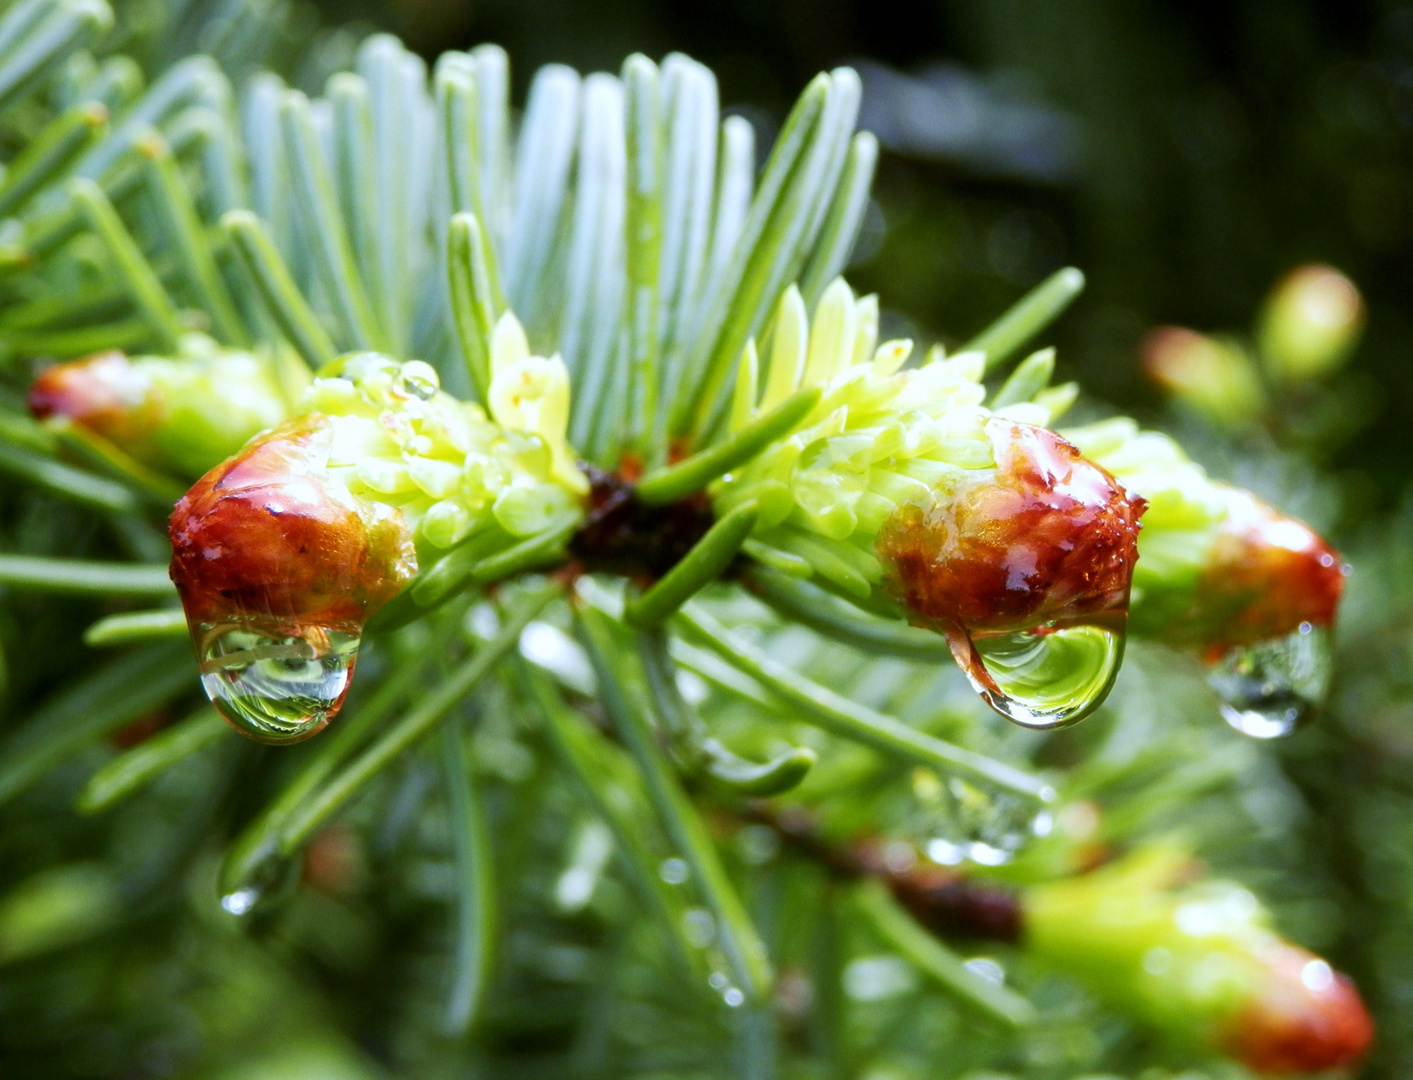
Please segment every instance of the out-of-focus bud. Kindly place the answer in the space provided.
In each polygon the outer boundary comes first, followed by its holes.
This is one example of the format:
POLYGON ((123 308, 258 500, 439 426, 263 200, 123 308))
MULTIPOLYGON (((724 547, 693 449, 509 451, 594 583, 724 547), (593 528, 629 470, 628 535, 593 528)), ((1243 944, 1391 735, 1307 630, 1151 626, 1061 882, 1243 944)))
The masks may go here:
POLYGON ((1282 940, 1269 926, 1269 916, 1255 896, 1231 882, 1194 880, 1198 869, 1186 853, 1168 846, 1146 848, 1093 873, 1031 887, 1024 895, 1024 940, 1033 952, 1080 979, 1113 1007, 1178 1037, 1235 1058, 1266 1076, 1310 1073, 1354 1065, 1366 1054, 1374 1035, 1372 1022, 1353 984, 1319 958, 1282 940))
POLYGON ((1141 346, 1144 369, 1151 378, 1176 398, 1219 424, 1229 427, 1243 427, 1262 414, 1266 404, 1265 393, 1255 366, 1245 352, 1234 342, 1204 335, 1183 327, 1166 326, 1153 329, 1145 338, 1141 346))
POLYGON ((1315 264, 1297 268, 1281 279, 1268 296, 1260 318, 1258 338, 1263 356, 1274 373, 1291 382, 1318 378, 1342 367, 1360 340, 1365 320, 1365 307, 1359 291, 1350 279, 1331 266, 1315 264))
POLYGON ((141 463, 167 473, 194 477, 239 449, 249 437, 286 419, 307 378, 307 372, 274 356, 220 349, 196 335, 183 345, 187 354, 176 357, 132 357, 114 350, 49 368, 42 372, 28 394, 30 410, 38 419, 76 424, 111 443, 141 463))

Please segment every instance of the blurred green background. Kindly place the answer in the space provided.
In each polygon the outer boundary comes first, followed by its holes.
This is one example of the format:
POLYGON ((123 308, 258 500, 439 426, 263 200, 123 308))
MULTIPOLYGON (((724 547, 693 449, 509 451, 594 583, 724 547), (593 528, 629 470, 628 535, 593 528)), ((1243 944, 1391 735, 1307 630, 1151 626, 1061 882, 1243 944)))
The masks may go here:
MULTIPOLYGON (((1063 764, 1122 722, 1132 745, 1175 746, 1167 801, 1145 828, 1182 820, 1203 839, 1202 856, 1270 899, 1283 930, 1355 976, 1380 1025, 1380 1043, 1363 1076, 1413 1075, 1413 543, 1407 464, 1413 453, 1413 73, 1413 5, 1368 0, 1121 3, 1115 0, 956 0, 886 4, 824 0, 400 1, 323 4, 309 39, 323 53, 305 88, 368 30, 391 29, 424 55, 493 40, 511 52, 517 103, 540 63, 616 71, 626 53, 686 51, 717 71, 724 104, 752 119, 765 146, 800 87, 819 69, 851 62, 865 75, 864 125, 878 134, 885 152, 850 281, 882 296, 885 333, 958 344, 1058 266, 1081 266, 1090 288, 1046 338, 1059 347, 1059 378, 1083 383, 1082 417, 1119 409, 1175 433, 1214 474, 1247 485, 1329 533, 1355 565, 1342 615, 1335 695, 1320 723, 1288 742, 1254 747, 1225 731, 1199 678, 1156 650, 1136 648, 1111 706, 1079 730, 1050 739, 1041 754, 1063 764), (1368 328, 1344 367, 1292 383, 1267 374, 1264 406, 1218 422, 1143 376, 1143 338, 1156 326, 1175 323, 1249 343, 1263 300, 1282 274, 1311 261, 1337 266, 1359 286, 1368 328)), ((409 821, 379 821, 359 843, 337 833, 319 855, 327 889, 307 889, 274 927, 246 939, 213 905, 214 822, 240 821, 261 803, 264 751, 223 745, 101 824, 76 823, 69 804, 94 763, 80 760, 4 814, 0 851, 0 1076, 328 1078, 379 1075, 562 1075, 562 1060, 601 1061, 553 1018, 599 993, 595 965, 639 956, 631 936, 590 918, 555 924, 541 908, 563 866, 570 810, 551 822, 504 821, 511 837, 544 862, 515 881, 503 974, 481 1049, 448 1048, 437 1043, 445 927, 444 836, 409 821)), ((860 999, 858 1025, 889 1050, 865 1074, 873 1080, 909 1076, 1244 1076, 1182 1063, 1143 1073, 1158 1050, 1061 988, 1040 988, 1051 1026, 1023 1048, 903 1011, 907 993, 860 999)), ((93 605, 18 597, 0 613, 11 665, 10 716, 24 716, 44 689, 99 656, 65 647, 95 615, 93 605)), ((0 492, 8 548, 92 554, 92 522, 58 504, 0 492)), ((667 1006, 634 1014, 631 1023, 683 1047, 711 1047, 722 1031, 667 1006)), ((521 783, 514 731, 484 736, 495 784, 521 783)), ((639 1061, 643 1074, 712 1075, 687 1049, 639 1061)), ((432 782, 415 763, 388 782, 413 805, 432 782)), ((870 673, 833 663, 841 681, 864 686, 870 673)), ((636 990, 655 1001, 648 975, 636 990)))

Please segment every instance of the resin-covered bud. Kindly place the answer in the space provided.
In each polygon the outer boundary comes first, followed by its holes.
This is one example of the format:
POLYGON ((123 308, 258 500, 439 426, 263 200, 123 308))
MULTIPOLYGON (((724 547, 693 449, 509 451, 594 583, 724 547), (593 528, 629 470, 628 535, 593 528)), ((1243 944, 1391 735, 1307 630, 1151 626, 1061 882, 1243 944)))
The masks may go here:
POLYGON ((1119 666, 1141 500, 1131 498, 1113 478, 1043 427, 1051 416, 1046 406, 1025 400, 999 409, 986 409, 982 354, 932 355, 919 368, 902 369, 912 347, 904 341, 876 346, 876 308, 869 298, 856 300, 841 280, 828 289, 810 323, 798 294, 788 292, 776 315, 763 390, 755 401, 753 349, 742 366, 733 421, 739 425, 777 403, 799 386, 817 382, 824 388, 818 404, 795 429, 712 488, 718 514, 749 500, 759 508, 752 555, 790 567, 804 565, 823 584, 875 610, 890 611, 944 632, 958 660, 982 696, 1003 715, 1026 726, 1047 727, 1077 721, 1103 701, 1119 666))
POLYGON ((1262 970, 1257 989, 1239 1013, 1216 1036, 1219 1049, 1264 1075, 1310 1074, 1350 1065, 1362 1059, 1374 1039, 1373 1023, 1353 982, 1319 957, 1303 949, 1282 943, 1270 945, 1261 952, 1262 970))
POLYGON ((885 588, 904 604, 916 621, 982 634, 1026 630, 1045 625, 1064 625, 1127 610, 1144 500, 1130 496, 1106 470, 1084 459, 1074 447, 1047 429, 994 418, 984 425, 995 463, 994 469, 960 476, 953 486, 938 489, 929 505, 902 505, 883 525, 876 544, 886 569, 885 588))
POLYGON ((961 476, 953 485, 937 489, 929 503, 902 505, 883 525, 876 545, 885 569, 885 589, 907 609, 913 622, 934 627, 946 636, 954 657, 989 705, 1024 726, 1051 727, 1079 720, 1105 696, 1120 666, 1143 500, 1129 495, 1114 478, 1054 433, 1039 427, 993 418, 985 423, 995 469, 961 476))
POLYGON ((192 633, 205 689, 222 714, 243 732, 265 741, 294 741, 319 731, 339 709, 351 678, 362 629, 367 617, 400 591, 418 569, 408 522, 396 508, 354 495, 327 467, 335 433, 329 418, 311 414, 255 439, 237 456, 210 471, 179 501, 170 521, 173 575, 192 633))
POLYGON ((299 365, 270 355, 221 349, 194 334, 183 343, 184 355, 129 357, 117 350, 58 365, 42 370, 29 392, 29 410, 39 419, 75 424, 102 438, 145 465, 176 475, 195 477, 238 450, 253 434, 281 423, 291 412, 309 378, 299 365))
POLYGON ((1076 977, 1115 1008, 1177 1037, 1235 1058, 1259 1074, 1278 1075, 1318 1072, 1357 1064, 1369 1048, 1374 1034, 1371 1020, 1352 983, 1323 960, 1282 940, 1269 926, 1269 916, 1252 893, 1230 882, 1194 880, 1198 869, 1187 854, 1166 846, 1137 851, 1122 861, 1081 876, 1033 886, 1023 895, 1023 941, 1030 951, 1076 977))
POLYGON ((426 364, 365 352, 341 357, 319 372, 304 397, 305 415, 249 443, 238 455, 206 474, 179 503, 172 518, 173 570, 197 649, 205 688, 223 714, 246 733, 266 741, 293 741, 318 731, 336 712, 348 685, 364 621, 405 587, 416 572, 459 544, 474 564, 529 538, 570 527, 582 518, 588 483, 563 444, 569 382, 562 363, 514 349, 518 326, 512 320, 504 325, 491 395, 500 422, 440 391, 436 371, 426 364))

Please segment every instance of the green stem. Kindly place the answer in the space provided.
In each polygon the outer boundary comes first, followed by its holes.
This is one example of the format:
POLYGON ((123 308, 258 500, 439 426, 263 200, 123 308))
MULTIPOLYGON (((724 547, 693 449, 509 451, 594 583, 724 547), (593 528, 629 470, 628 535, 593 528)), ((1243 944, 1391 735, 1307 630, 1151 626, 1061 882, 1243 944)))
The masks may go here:
POLYGON ((45 704, 13 732, 0 751, 0 802, 8 801, 35 782, 39 777, 94 741, 161 706, 196 685, 196 670, 189 645, 172 643, 127 654, 73 685, 45 704))
POLYGON ((829 284, 845 269, 857 239, 869 201, 878 155, 878 141, 871 132, 860 132, 853 137, 847 161, 816 248, 801 278, 800 290, 808 308, 813 309, 829 284))
POLYGON ((685 937, 685 903, 662 879, 659 872, 661 858, 643 832, 652 815, 640 786, 643 777, 626 755, 570 710, 548 678, 519 658, 511 665, 526 699, 538 713, 560 759, 614 835, 618 858, 646 910, 658 920, 672 946, 671 954, 694 984, 706 983, 707 976, 701 950, 685 937))
POLYGON ((47 17, 0 57, 0 110, 4 110, 18 101, 41 80, 55 70, 63 59, 72 52, 107 32, 113 26, 114 14, 104 0, 74 0, 47 6, 47 17))
POLYGON ((97 814, 138 791, 171 766, 216 741, 229 732, 229 725, 208 706, 163 730, 116 757, 94 773, 76 799, 76 808, 83 814, 97 814))
POLYGON ((336 354, 332 340, 307 303, 257 216, 248 210, 235 210, 224 215, 222 222, 270 317, 312 369, 317 370, 334 359, 336 354))
POLYGON ((644 460, 655 462, 665 456, 666 446, 658 442, 655 421, 659 411, 658 333, 662 244, 662 107, 658 67, 639 53, 626 59, 620 76, 624 87, 627 183, 626 220, 627 313, 629 326, 630 416, 636 418, 637 429, 631 435, 644 460))
POLYGON ((496 937, 496 912, 495 875, 490 832, 479 793, 475 790, 473 764, 464 732, 457 725, 447 724, 441 730, 443 775, 446 786, 456 870, 456 934, 452 960, 453 978, 445 1020, 445 1032, 454 1038, 466 1035, 477 1015, 486 993, 493 968, 496 937))
POLYGON ((755 503, 748 502, 735 507, 712 525, 708 531, 671 570, 651 586, 647 592, 629 601, 624 608, 625 621, 638 628, 650 628, 664 621, 700 590, 718 579, 736 557, 744 541, 756 524, 758 513, 755 503))
POLYGON ((75 160, 108 126, 109 110, 99 103, 90 101, 75 106, 54 119, 34 138, 6 169, 0 189, 0 217, 10 217, 22 210, 33 196, 66 171, 75 160))
POLYGON ((779 794, 798 785, 817 761, 817 755, 807 748, 792 747, 764 764, 742 759, 717 740, 708 736, 704 721, 679 692, 665 631, 638 631, 636 640, 654 709, 667 731, 675 759, 689 772, 702 772, 739 794, 761 797, 779 794))
POLYGON ((87 646, 97 648, 119 646, 147 640, 185 637, 189 631, 184 612, 179 608, 166 608, 154 610, 126 613, 104 617, 93 624, 84 632, 83 641, 87 646))
POLYGON ((293 193, 304 222, 301 234, 310 242, 314 263, 328 298, 334 306, 347 336, 356 347, 386 350, 388 346, 376 316, 368 303, 339 212, 334 188, 318 144, 307 97, 297 91, 287 91, 280 105, 280 121, 286 159, 292 171, 293 193))
POLYGON ((1007 358, 1062 314, 1084 289, 1085 277, 1081 271, 1071 266, 1057 271, 1023 297, 997 320, 961 348, 958 352, 979 351, 986 353, 985 367, 989 370, 1007 358))
POLYGON ((481 88, 478 75, 468 70, 450 70, 440 76, 439 84, 446 155, 448 192, 453 214, 469 213, 478 224, 479 264, 484 268, 484 289, 485 303, 492 313, 492 323, 505 304, 489 229, 479 225, 490 220, 483 199, 482 177, 484 170, 483 151, 490 149, 481 147, 480 126, 484 111, 480 100, 481 88))
POLYGON ((45 424, 57 437, 62 446, 83 462, 106 473, 145 497, 158 508, 169 509, 180 499, 188 487, 136 460, 115 444, 80 424, 61 417, 51 417, 45 424))
POLYGON ((134 493, 124 486, 67 465, 22 447, 0 443, 0 470, 49 491, 96 510, 124 514, 139 514, 144 507, 134 493))
POLYGON ((464 360, 478 397, 484 404, 489 402, 491 336, 499 313, 491 267, 487 257, 488 246, 477 218, 471 213, 458 213, 451 219, 448 237, 448 272, 451 307, 464 360))
POLYGON ((179 351, 181 339, 187 331, 160 281, 102 189, 93 180, 78 178, 69 182, 68 189, 82 211, 90 226, 103 242, 113 262, 118 278, 161 339, 165 350, 172 353, 179 351))
POLYGON ((898 904, 881 883, 875 881, 858 888, 854 897, 857 908, 877 934, 959 1004, 1010 1029, 1017 1029, 1032 1024, 1036 1018, 1036 1011, 1029 1001, 1007 988, 969 970, 962 959, 922 928, 898 904))
POLYGON ((748 424, 721 442, 671 466, 648 474, 636 487, 638 499, 647 505, 665 505, 701 490, 712 481, 759 454, 764 448, 796 427, 811 411, 819 401, 823 389, 816 386, 799 390, 774 409, 748 424))
POLYGON ((172 596, 175 592, 166 565, 143 565, 72 560, 13 555, 0 555, 0 585, 22 590, 111 597, 118 596, 151 598, 172 596))
MULTIPOLYGON (((86 356, 96 352, 112 349, 133 352, 145 347, 154 339, 150 324, 146 318, 134 317, 126 319, 115 319, 92 326, 81 326, 70 330, 65 329, 0 332, 0 345, 10 356, 46 356, 61 360, 86 356)), ((127 302, 125 297, 123 303, 126 309, 127 302)))
POLYGON ((369 699, 343 711, 333 730, 320 740, 308 762, 243 831, 227 851, 220 872, 220 891, 225 896, 249 886, 270 859, 277 856, 281 835, 291 818, 302 809, 317 790, 368 736, 383 725, 389 715, 412 690, 423 682, 438 647, 428 647, 394 663, 393 669, 369 699))
POLYGON ((171 245, 187 282, 211 319, 216 336, 228 344, 240 346, 250 343, 245 328, 221 276, 190 192, 167 142, 154 130, 138 141, 138 150, 144 161, 144 170, 152 205, 159 216, 166 238, 171 245))
POLYGON ((732 244, 730 257, 713 277, 704 305, 699 335, 680 375, 671 408, 669 434, 680 437, 688 434, 701 407, 711 407, 707 397, 725 376, 725 366, 733 363, 747 337, 778 298, 761 296, 766 263, 783 242, 770 234, 777 215, 776 209, 795 175, 805 170, 797 167, 820 139, 819 122, 833 88, 830 76, 821 73, 810 83, 795 104, 778 135, 741 231, 732 244))
POLYGON ((751 571, 747 580, 748 588, 785 618, 801 623, 826 636, 871 653, 930 662, 950 662, 951 654, 944 638, 935 633, 906 625, 902 620, 887 621, 866 616, 853 605, 810 583, 774 570, 759 568, 751 571))
POLYGON ((702 819, 673 774, 659 748, 646 712, 650 707, 647 690, 636 680, 627 683, 623 651, 608 616, 593 607, 583 607, 577 612, 581 638, 587 648, 599 679, 600 695, 614 727, 637 762, 661 822, 690 869, 702 897, 716 919, 719 940, 735 979, 748 1001, 766 1001, 773 978, 765 949, 723 865, 702 819))
POLYGON ((528 594, 508 619, 499 633, 462 664, 446 679, 419 699, 411 710, 292 815, 280 833, 279 853, 286 856, 292 854, 343 804, 394 759, 428 733, 514 648, 524 627, 562 590, 557 583, 528 594))
POLYGON ((676 617, 682 628, 725 661, 756 681, 800 717, 836 735, 864 744, 891 755, 943 771, 958 772, 1039 801, 1050 797, 1050 789, 1041 779, 999 761, 962 748, 912 728, 901 721, 854 702, 776 662, 737 645, 730 632, 695 605, 685 606, 676 617))
POLYGON ((1053 375, 1055 363, 1055 350, 1050 348, 1036 352, 1018 364, 998 390, 988 406, 993 409, 1000 409, 1012 404, 1032 401, 1038 393, 1048 386, 1053 375))
POLYGON ((558 528, 526 539, 515 545, 480 561, 472 572, 473 581, 480 584, 488 584, 526 571, 543 568, 561 559, 566 545, 582 523, 576 520, 558 528))

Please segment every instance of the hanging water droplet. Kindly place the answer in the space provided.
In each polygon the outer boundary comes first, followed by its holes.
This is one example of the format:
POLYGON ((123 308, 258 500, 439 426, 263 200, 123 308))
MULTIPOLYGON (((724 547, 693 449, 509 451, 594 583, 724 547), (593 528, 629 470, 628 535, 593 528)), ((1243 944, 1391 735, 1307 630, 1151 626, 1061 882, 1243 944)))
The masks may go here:
POLYGON ((340 708, 350 684, 360 642, 359 634, 348 627, 334 628, 268 624, 253 620, 205 627, 195 635, 202 683, 206 694, 224 718, 242 734, 264 743, 293 743, 321 731, 340 708))
POLYGON ((1008 863, 1031 842, 1049 835, 1055 824, 1050 806, 1057 797, 1052 789, 1046 788, 1039 802, 1029 797, 986 790, 954 776, 943 790, 944 798, 939 804, 928 831, 936 832, 921 845, 929 860, 942 866, 955 866, 968 862, 983 866, 999 866, 1008 863))
POLYGON ((251 910, 257 903, 260 895, 258 890, 252 887, 247 887, 233 892, 222 897, 220 902, 223 909, 233 916, 242 916, 251 910))
POLYGON ((271 856, 263 859, 237 887, 223 886, 229 890, 220 895, 220 905, 228 913, 236 917, 244 916, 259 908, 267 908, 289 898, 299 886, 304 866, 303 857, 285 858, 271 856))
POLYGON ((1268 739, 1288 736, 1305 724, 1324 699, 1332 674, 1332 645, 1330 628, 1305 622, 1285 637, 1232 647, 1208 668, 1207 681, 1220 698, 1222 715, 1233 728, 1253 738, 1268 739))
POLYGON ((1074 724, 1096 710, 1110 691, 1122 661, 1126 637, 1126 615, 1114 613, 1084 624, 1061 627, 1043 627, 1026 631, 972 636, 957 628, 947 634, 953 654, 975 689, 994 710, 1020 726, 1037 729, 1054 729, 1074 724))

